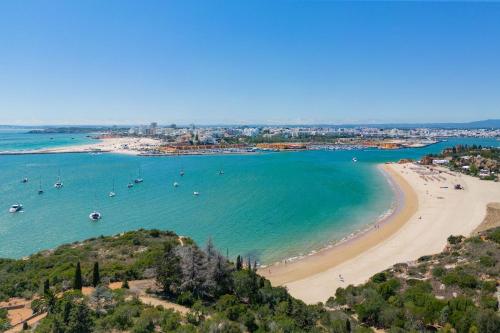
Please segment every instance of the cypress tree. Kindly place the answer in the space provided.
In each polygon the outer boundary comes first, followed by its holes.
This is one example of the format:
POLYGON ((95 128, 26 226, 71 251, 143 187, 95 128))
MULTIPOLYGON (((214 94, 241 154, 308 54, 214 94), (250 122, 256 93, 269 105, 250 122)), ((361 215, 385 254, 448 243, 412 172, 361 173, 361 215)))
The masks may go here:
POLYGON ((242 260, 240 255, 238 255, 236 261, 236 270, 238 270, 238 271, 242 269, 242 260))
POLYGON ((98 284, 99 286, 100 280, 99 266, 98 262, 95 262, 93 268, 93 278, 92 283, 94 287, 97 287, 98 284))
POLYGON ((80 263, 78 260, 76 267, 74 279, 73 289, 78 290, 82 290, 82 277, 80 263))
POLYGON ((43 289, 43 293, 44 295, 48 293, 50 289, 49 279, 46 279, 44 282, 43 289))

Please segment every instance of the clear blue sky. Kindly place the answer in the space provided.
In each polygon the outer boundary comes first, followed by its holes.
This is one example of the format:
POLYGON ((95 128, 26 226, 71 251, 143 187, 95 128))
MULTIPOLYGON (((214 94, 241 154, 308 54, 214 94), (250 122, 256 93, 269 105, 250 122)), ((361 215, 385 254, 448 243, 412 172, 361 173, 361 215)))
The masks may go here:
POLYGON ((161 123, 325 123, 466 121, 500 117, 500 3, 333 2, 325 1, 166 1, 104 1, 100 0, 44 1, 1 0, 0 8, 0 123, 59 124, 124 124, 157 121, 161 123))

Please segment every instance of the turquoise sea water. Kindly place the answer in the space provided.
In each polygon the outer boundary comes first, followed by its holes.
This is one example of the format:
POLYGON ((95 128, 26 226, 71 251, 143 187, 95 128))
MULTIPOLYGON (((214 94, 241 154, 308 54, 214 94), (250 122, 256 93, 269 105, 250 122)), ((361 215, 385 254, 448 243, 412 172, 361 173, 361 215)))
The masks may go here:
POLYGON ((391 188, 376 167, 377 163, 396 160, 403 157, 418 157, 456 143, 473 143, 498 146, 498 140, 455 139, 422 149, 409 149, 390 151, 369 150, 363 151, 316 151, 223 156, 142 157, 111 154, 92 155, 86 154, 64 154, 0 156, 0 257, 19 257, 67 242, 141 228, 169 229, 190 237, 202 244, 211 236, 221 251, 228 249, 230 255, 251 255, 266 263, 305 253, 341 238, 375 220, 390 209, 394 198, 391 188), (9 205, 21 202, 25 208, 23 213, 8 214, 9 205), (91 222, 87 215, 96 208, 104 215, 100 222, 91 222), (140 172, 145 182, 128 189, 126 184, 140 172), (52 187, 59 170, 65 187, 59 191, 52 187), (116 198, 109 198, 108 194, 115 179, 116 198), (37 194, 40 178, 45 192, 42 196, 37 194), (24 177, 30 177, 26 185, 19 181, 24 177), (185 177, 178 176, 181 169, 185 169, 185 177), (175 180, 181 185, 177 188, 171 186, 175 180), (358 157, 359 163, 351 163, 354 156, 358 157), (193 191, 200 191, 200 197, 193 196, 193 191), (224 169, 224 175, 217 174, 220 169, 224 169))
POLYGON ((51 148, 63 146, 92 143, 96 141, 86 136, 88 134, 31 134, 25 133, 30 130, 10 129, 0 129, 0 151, 15 151, 30 150, 46 148, 51 148))

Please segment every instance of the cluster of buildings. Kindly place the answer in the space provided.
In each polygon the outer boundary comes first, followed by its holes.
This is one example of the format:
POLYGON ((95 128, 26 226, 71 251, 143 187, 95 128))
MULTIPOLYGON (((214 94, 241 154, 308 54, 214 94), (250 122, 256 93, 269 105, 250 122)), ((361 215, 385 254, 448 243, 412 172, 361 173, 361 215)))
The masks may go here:
POLYGON ((444 150, 442 155, 434 157, 435 156, 426 156, 420 162, 425 165, 439 165, 446 166, 456 171, 484 178, 496 179, 500 171, 500 149, 494 148, 479 148, 461 151, 457 151, 455 148, 444 150))
POLYGON ((222 140, 226 139, 251 138, 260 137, 264 139, 280 138, 285 139, 303 138, 323 136, 340 137, 383 138, 428 138, 430 139, 452 137, 500 137, 500 129, 451 129, 429 128, 393 128, 359 127, 315 126, 223 126, 197 127, 193 125, 178 127, 174 124, 167 126, 160 126, 155 121, 148 126, 143 126, 133 127, 128 130, 128 134, 140 136, 152 136, 163 137, 170 140, 185 142, 192 141, 197 135, 197 142, 204 144, 216 144, 222 140))

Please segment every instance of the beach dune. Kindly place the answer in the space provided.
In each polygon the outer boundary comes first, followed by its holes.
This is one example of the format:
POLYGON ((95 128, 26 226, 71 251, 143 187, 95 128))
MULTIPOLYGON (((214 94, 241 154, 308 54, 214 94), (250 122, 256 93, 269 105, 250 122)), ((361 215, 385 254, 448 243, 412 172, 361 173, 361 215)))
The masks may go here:
POLYGON ((397 263, 411 262, 422 256, 443 251, 449 235, 468 235, 481 224, 486 214, 486 208, 489 203, 500 201, 500 184, 451 172, 445 169, 429 168, 412 164, 386 164, 381 167, 395 185, 398 196, 398 207, 392 216, 388 217, 378 228, 374 228, 350 241, 286 265, 282 263, 261 269, 260 273, 266 276, 273 284, 286 286, 292 295, 308 303, 325 302, 329 297, 334 295, 337 288, 363 283, 376 273, 386 269, 397 263), (453 187, 459 183, 465 188, 459 191, 453 187))

